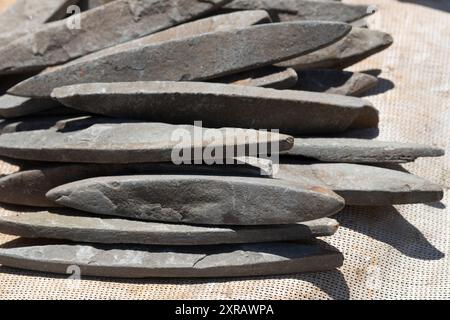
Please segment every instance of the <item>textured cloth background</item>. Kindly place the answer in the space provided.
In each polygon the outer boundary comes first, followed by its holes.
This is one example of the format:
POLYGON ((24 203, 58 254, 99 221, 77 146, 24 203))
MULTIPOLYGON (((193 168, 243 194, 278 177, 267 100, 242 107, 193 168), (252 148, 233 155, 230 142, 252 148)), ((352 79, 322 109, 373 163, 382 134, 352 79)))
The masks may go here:
MULTIPOLYGON (((424 159, 397 169, 406 170, 443 185, 447 191, 443 203, 376 208, 350 208, 337 216, 342 226, 338 234, 325 240, 345 253, 345 264, 339 271, 310 274, 241 279, 201 280, 114 280, 92 279, 74 283, 64 277, 0 268, 0 298, 9 299, 232 299, 433 299, 450 299, 450 218, 448 189, 450 184, 450 60, 450 1, 346 0, 347 3, 376 4, 380 11, 369 19, 372 28, 388 32, 394 36, 395 42, 393 47, 353 67, 353 71, 381 69, 382 84, 367 97, 381 110, 381 125, 378 139, 429 144, 446 148, 447 156, 435 159, 424 159)), ((0 244, 14 239, 0 234, 0 244)), ((13 167, 3 164, 1 168, 3 173, 11 171, 13 167)), ((0 214, 9 214, 5 209, 0 214)))

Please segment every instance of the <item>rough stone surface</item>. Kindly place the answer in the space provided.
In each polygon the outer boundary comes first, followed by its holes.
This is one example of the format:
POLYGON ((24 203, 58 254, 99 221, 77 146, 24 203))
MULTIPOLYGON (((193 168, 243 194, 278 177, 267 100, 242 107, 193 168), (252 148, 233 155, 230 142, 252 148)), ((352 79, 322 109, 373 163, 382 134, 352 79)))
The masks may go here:
POLYGON ((50 165, 40 168, 21 171, 0 178, 0 202, 12 204, 40 207, 54 207, 59 205, 45 198, 46 193, 52 189, 65 184, 76 181, 94 177, 128 175, 151 174, 173 174, 224 175, 252 176, 269 175, 264 166, 258 162, 249 162, 232 165, 216 165, 212 166, 204 165, 176 165, 169 163, 139 164, 114 165, 88 164, 64 164, 50 165))
MULTIPOLYGON (((15 119, 3 120, 0 124, 0 134, 26 131, 41 130, 48 129, 53 127, 60 128, 64 126, 66 122, 74 121, 73 120, 75 116, 81 117, 79 115, 73 115, 52 116, 31 116, 16 118, 15 119)), ((63 109, 72 110, 79 114, 81 111, 70 108, 64 107, 58 107, 59 109, 63 109)))
POLYGON ((250 177, 238 177, 181 175, 150 176, 141 175, 137 176, 104 177, 88 179, 71 183, 56 188, 47 193, 47 197, 58 204, 80 210, 97 214, 110 215, 150 221, 213 225, 253 225, 286 224, 313 220, 329 216, 341 210, 344 205, 342 198, 325 188, 316 187, 312 184, 308 187, 294 183, 269 179, 250 177))
POLYGON ((0 97, 0 117, 7 118, 11 118, 24 116, 39 112, 45 110, 60 106, 61 104, 54 100, 46 98, 38 99, 29 98, 23 97, 18 97, 7 94, 0 97))
POLYGON ((13 94, 21 96, 39 97, 48 97, 54 88, 66 85, 83 83, 102 82, 151 81, 157 80, 176 81, 196 81, 207 80, 269 65, 314 51, 339 40, 349 32, 351 27, 345 24, 328 22, 294 22, 254 26, 237 30, 213 32, 179 40, 148 45, 140 47, 130 46, 123 48, 120 52, 99 57, 85 57, 80 61, 74 61, 56 68, 50 69, 17 85, 8 91, 13 94))
POLYGON ((0 46, 6 45, 10 42, 28 33, 33 32, 40 28, 45 23, 56 20, 65 16, 68 6, 75 4, 79 1, 77 0, 15 0, 0 16, 0 46))
POLYGON ((65 212, 54 211, 28 212, 0 218, 0 232, 7 234, 29 238, 40 238, 61 239, 79 242, 101 243, 108 244, 176 245, 206 245, 240 243, 251 243, 281 241, 311 241, 317 236, 329 236, 334 234, 340 226, 336 220, 325 218, 299 224, 276 226, 238 227, 212 227, 169 224, 109 218, 101 218, 89 216, 72 210, 65 212))
POLYGON ((296 71, 291 68, 279 68, 270 66, 263 68, 240 73, 212 80, 215 82, 222 83, 245 86, 263 87, 277 89, 289 89, 296 85, 298 78, 296 71))
POLYGON ((64 105, 84 111, 110 116, 179 124, 191 124, 200 119, 206 127, 235 127, 265 129, 277 129, 284 133, 295 134, 309 134, 342 132, 359 123, 361 118, 372 118, 366 127, 376 127, 378 123, 378 113, 371 103, 362 99, 342 96, 287 90, 282 90, 200 82, 132 82, 128 83, 94 83, 69 86, 55 89, 51 95, 64 105))
POLYGON ((0 263, 5 266, 16 268, 62 274, 67 274, 68 268, 75 265, 80 267, 82 275, 87 276, 116 277, 122 278, 177 277, 182 278, 209 277, 258 276, 332 270, 343 265, 343 256, 335 248, 331 249, 322 245, 287 243, 264 243, 262 244, 225 245, 218 246, 188 247, 135 246, 127 245, 50 245, 6 248, 0 249, 0 263))
POLYGON ((278 0, 235 0, 223 7, 228 10, 248 10, 261 9, 269 11, 274 21, 291 21, 306 20, 329 21, 334 21, 349 22, 360 19, 371 14, 376 11, 369 10, 369 7, 362 5, 349 5, 337 2, 321 1, 278 0))
POLYGON ((329 69, 313 69, 309 70, 303 70, 298 72, 299 79, 295 88, 295 89, 307 91, 328 93, 352 96, 360 96, 365 92, 378 84, 378 78, 368 74, 362 73, 356 73, 345 71, 329 69))
POLYGON ((388 34, 383 32, 361 28, 353 28, 349 35, 340 41, 321 50, 287 61, 278 64, 280 67, 293 68, 297 70, 316 68, 332 68, 343 69, 356 63, 391 46, 393 42, 393 38, 388 34))
POLYGON ((331 189, 345 199, 346 205, 369 206, 384 206, 400 204, 407 204, 437 202, 443 198, 443 191, 442 187, 438 185, 411 174, 388 169, 369 166, 352 164, 313 164, 305 165, 293 162, 285 164, 281 164, 278 173, 274 176, 279 179, 295 182, 299 182, 320 185, 331 189))
POLYGON ((326 162, 368 163, 402 163, 411 162, 420 157, 438 157, 444 155, 444 150, 435 147, 409 143, 387 142, 374 140, 343 138, 301 138, 295 139, 294 148, 284 153, 289 155, 307 157, 326 162))
POLYGON ((282 134, 244 129, 211 129, 196 127, 189 125, 172 125, 161 123, 135 122, 122 119, 116 119, 89 117, 68 119, 57 126, 46 130, 25 131, 5 134, 0 135, 0 155, 15 159, 57 162, 96 163, 124 163, 169 162, 173 160, 173 154, 187 160, 220 160, 226 156, 230 158, 237 156, 252 156, 265 152, 264 147, 269 153, 275 147, 279 147, 280 152, 288 150, 293 146, 293 138, 282 134), (230 154, 225 148, 236 149, 244 154, 230 154))
POLYGON ((230 1, 228 0, 211 0, 207 1, 195 0, 161 1, 145 0, 118 0, 100 7, 80 13, 79 17, 81 28, 70 28, 74 23, 72 17, 48 24, 37 31, 20 38, 0 49, 0 73, 19 73, 34 70, 39 70, 49 66, 60 64, 87 54, 147 35, 196 18, 230 1))

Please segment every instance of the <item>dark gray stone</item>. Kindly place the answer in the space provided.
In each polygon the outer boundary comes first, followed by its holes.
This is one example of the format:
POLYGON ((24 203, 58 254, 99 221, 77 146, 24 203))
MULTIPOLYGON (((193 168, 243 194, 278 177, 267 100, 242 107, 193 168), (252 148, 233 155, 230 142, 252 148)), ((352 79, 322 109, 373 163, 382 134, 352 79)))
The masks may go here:
POLYGON ((443 197, 443 191, 442 187, 438 185, 411 174, 383 168, 362 165, 348 164, 310 164, 306 165, 293 161, 283 164, 281 164, 275 178, 288 181, 300 183, 320 185, 331 189, 345 199, 346 205, 365 206, 384 206, 402 204, 427 203, 440 201, 443 197))
POLYGON ((60 205, 92 213, 117 216, 149 221, 213 225, 253 225, 286 224, 313 220, 333 215, 342 209, 344 205, 343 199, 327 189, 308 185, 302 185, 286 181, 251 177, 241 177, 174 175, 140 175, 136 176, 104 177, 88 179, 67 184, 53 189, 46 194, 48 198, 60 205))
POLYGON ((352 96, 360 96, 365 92, 374 87, 378 84, 378 78, 368 74, 329 69, 313 69, 309 70, 303 70, 298 72, 299 79, 295 88, 295 89, 307 91, 328 93, 352 96))
POLYGON ((334 234, 340 226, 336 220, 325 218, 299 224, 276 226, 238 227, 213 227, 158 223, 110 218, 101 218, 89 216, 73 210, 65 212, 44 211, 40 212, 30 212, 0 217, 0 232, 6 234, 29 238, 63 239, 78 242, 113 244, 172 245, 207 245, 241 243, 252 243, 282 241, 312 241, 317 236, 329 236, 334 234))
POLYGON ((351 27, 345 24, 328 22, 295 22, 291 23, 268 24, 250 27, 237 30, 213 32, 179 40, 141 46, 123 46, 120 52, 104 55, 97 53, 92 58, 88 56, 59 67, 48 70, 17 85, 8 91, 12 94, 33 97, 48 97, 54 88, 73 84, 102 82, 152 81, 156 80, 177 81, 195 81, 208 80, 269 65, 305 54, 323 47, 339 40, 349 32, 351 27))
POLYGON ((51 95, 64 105, 84 111, 110 116, 179 124, 191 124, 201 119, 206 127, 235 127, 265 129, 277 129, 284 133, 295 134, 315 134, 343 132, 355 125, 360 125, 360 118, 371 118, 370 124, 363 123, 363 127, 376 127, 378 123, 378 113, 371 103, 363 99, 334 95, 287 90, 283 90, 199 82, 131 82, 127 83, 93 83, 69 86, 55 89, 51 95))
POLYGON ((60 122, 58 126, 43 130, 26 131, 4 134, 0 135, 0 155, 15 159, 56 162, 99 163, 129 163, 172 162, 173 154, 183 156, 187 160, 215 160, 219 161, 226 156, 230 158, 237 156, 254 156, 262 152, 274 150, 273 147, 279 147, 280 152, 288 150, 293 146, 293 137, 275 133, 243 129, 211 129, 196 127, 189 125, 172 125, 161 123, 134 122, 129 120, 89 117, 81 117, 60 122), (229 155, 227 148, 246 154, 239 154, 229 155))
POLYGON ((40 207, 53 207, 59 206, 45 197, 46 193, 52 189, 68 183, 95 177, 127 175, 152 174, 184 174, 240 176, 254 176, 265 175, 270 176, 270 168, 265 168, 264 164, 259 163, 262 161, 257 159, 253 162, 240 163, 233 165, 176 165, 169 163, 137 164, 114 165, 88 164, 65 164, 49 165, 44 167, 17 172, 0 178, 0 202, 12 204, 40 207))
POLYGON ((195 0, 161 1, 147 0, 118 0, 100 7, 80 13, 79 18, 80 22, 80 28, 71 27, 73 23, 73 18, 69 18, 48 24, 36 31, 22 37, 0 49, 0 74, 19 73, 43 69, 48 66, 57 65, 99 50, 106 48, 166 29, 178 24, 192 20, 230 1, 228 0, 211 0, 207 1, 195 0))
POLYGON ((388 142, 373 140, 342 138, 300 138, 295 140, 293 148, 283 154, 312 158, 324 162, 370 163, 402 163, 411 162, 421 157, 438 157, 444 155, 444 150, 439 148, 430 146, 408 143, 388 142))
POLYGON ((296 71, 291 68, 279 68, 272 66, 268 67, 257 69, 228 76, 212 80, 215 82, 222 83, 245 86, 249 86, 279 89, 288 89, 294 87, 297 83, 298 77, 296 71))
POLYGON ((367 6, 361 5, 349 5, 337 2, 321 1, 285 0, 235 0, 223 7, 229 10, 251 10, 260 9, 268 11, 274 21, 293 21, 306 20, 329 21, 351 22, 362 18, 376 12, 367 6))
POLYGON ((28 115, 56 107, 61 106, 61 104, 54 100, 47 98, 37 99, 22 97, 18 97, 7 94, 0 97, 0 117, 7 118, 21 117, 22 116, 28 115))
POLYGON ((320 68, 332 68, 343 69, 365 59, 370 56, 382 51, 391 46, 393 42, 392 36, 383 32, 361 28, 353 28, 349 35, 340 41, 325 48, 300 57, 277 64, 278 66, 288 68, 293 68, 297 70, 320 68))
POLYGON ((62 274, 67 274, 70 266, 79 266, 82 276, 93 276, 127 278, 140 278, 161 277, 166 278, 230 277, 273 275, 332 270, 343 265, 343 255, 336 250, 324 245, 299 244, 295 243, 265 243, 236 245, 179 247, 113 245, 52 245, 4 248, 0 249, 0 264, 8 267, 62 274))

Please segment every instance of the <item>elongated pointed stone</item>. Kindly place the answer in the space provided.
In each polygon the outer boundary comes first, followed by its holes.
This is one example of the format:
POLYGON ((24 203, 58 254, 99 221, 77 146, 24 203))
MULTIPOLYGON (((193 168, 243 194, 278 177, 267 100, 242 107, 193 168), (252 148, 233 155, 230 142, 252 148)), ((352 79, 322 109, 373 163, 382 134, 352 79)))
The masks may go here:
POLYGON ((137 48, 132 46, 117 53, 91 59, 87 57, 60 67, 48 70, 15 86, 9 92, 16 95, 48 97, 54 88, 72 84, 101 82, 151 81, 155 80, 178 81, 188 80, 193 81, 207 80, 266 66, 316 50, 339 40, 349 32, 351 27, 345 24, 326 22, 296 22, 262 25, 230 31, 222 31, 209 33, 189 38, 144 46, 137 48))
POLYGON ((393 41, 392 36, 386 33, 378 31, 361 28, 353 28, 349 35, 340 41, 321 50, 316 51, 307 55, 276 64, 281 67, 292 68, 299 70, 317 68, 334 68, 343 69, 365 59, 370 56, 382 51, 392 45, 393 41))
POLYGON ((51 95, 64 105, 84 111, 116 117, 132 118, 171 123, 192 123, 201 119, 206 127, 234 127, 268 129, 277 129, 284 133, 297 134, 308 134, 340 132, 347 130, 362 118, 372 117, 374 126, 378 125, 378 113, 370 102, 357 98, 287 90, 276 90, 272 89, 199 82, 132 82, 128 83, 96 83, 69 86, 55 89, 51 95))
POLYGON ((88 117, 82 117, 64 121, 61 126, 43 130, 25 131, 0 135, 0 155, 16 159, 55 162, 98 163, 129 163, 162 162, 202 160, 214 162, 222 161, 225 157, 232 158, 238 156, 254 156, 261 153, 274 152, 278 147, 280 151, 290 150, 294 141, 292 137, 276 133, 235 128, 209 129, 187 125, 172 125, 161 123, 134 122, 121 119, 115 119, 88 117))
POLYGON ((22 97, 14 96, 6 94, 7 95, 0 96, 0 117, 6 118, 10 118, 19 117, 36 113, 45 110, 60 106, 62 105, 54 100, 49 98, 37 99, 22 97))
POLYGON ((79 25, 74 25, 75 21, 73 17, 51 23, 35 32, 20 38, 0 50, 0 74, 19 73, 29 71, 40 70, 48 66, 60 64, 99 50, 169 28, 175 25, 192 20, 230 1, 228 0, 219 0, 203 1, 199 0, 159 1, 146 0, 140 1, 118 0, 100 7, 80 13, 77 17, 80 22, 79 25))
POLYGON ((295 182, 300 182, 323 186, 331 189, 345 199, 346 205, 367 206, 379 206, 435 202, 442 200, 443 196, 443 191, 442 187, 419 177, 403 172, 370 166, 350 164, 313 164, 303 165, 292 162, 289 164, 281 164, 275 178, 295 182))
POLYGON ((300 138, 295 140, 294 147, 285 154, 293 156, 299 156, 311 158, 325 162, 369 163, 402 163, 411 162, 421 157, 438 157, 444 155, 444 150, 435 147, 409 143, 388 142, 373 140, 342 138, 300 138))
POLYGON ((349 5, 337 2, 314 1, 284 0, 234 0, 223 8, 230 10, 247 10, 262 9, 270 12, 274 21, 291 21, 306 20, 329 21, 334 21, 349 22, 357 20, 376 12, 367 6, 361 5, 349 5))
POLYGON ((142 175, 138 176, 103 177, 88 179, 67 184, 56 188, 47 193, 48 198, 60 205, 92 213, 117 216, 149 221, 213 225, 252 225, 287 224, 318 219, 329 216, 341 210, 344 204, 342 199, 325 188, 304 188, 293 183, 271 179, 244 177, 191 176, 187 175, 179 176, 149 176, 142 175))
POLYGON ((374 87, 378 84, 378 78, 368 74, 329 69, 312 69, 310 70, 303 70, 298 72, 299 78, 295 89, 307 91, 328 93, 352 96, 359 96, 370 89, 374 87))
POLYGON ((164 42, 179 40, 208 33, 222 31, 226 31, 243 28, 258 24, 271 22, 269 14, 263 10, 250 10, 218 15, 186 23, 128 42, 104 49, 81 58, 77 59, 77 63, 88 61, 114 54, 120 53, 131 48, 137 48, 159 43, 164 42))
POLYGON ((169 224, 110 218, 103 218, 93 217, 73 210, 60 212, 30 212, 0 217, 0 232, 6 234, 29 238, 44 238, 68 240, 78 242, 113 244, 174 245, 207 245, 241 243, 251 243, 281 241, 311 241, 317 236, 329 236, 334 234, 339 226, 336 220, 325 218, 299 224, 276 226, 238 227, 212 227, 169 224))
POLYGON ((127 278, 173 277, 182 278, 257 276, 332 270, 341 266, 343 262, 343 256, 337 250, 326 248, 322 245, 301 244, 293 243, 266 243, 262 244, 249 244, 237 245, 177 247, 147 246, 113 245, 56 245, 34 246, 0 249, 0 264, 8 267, 62 274, 67 274, 70 266, 78 266, 83 276, 93 276, 127 278))
POLYGON ((279 89, 288 89, 293 87, 297 84, 298 78, 296 71, 291 68, 279 68, 270 66, 265 68, 257 69, 232 75, 213 80, 214 82, 245 86, 261 87, 279 89))
POLYGON ((20 171, 0 178, 0 202, 12 204, 40 207, 53 207, 58 206, 55 202, 51 201, 46 198, 46 193, 52 189, 68 183, 95 177, 127 175, 152 174, 184 174, 240 176, 250 176, 269 175, 268 169, 262 164, 258 162, 240 161, 240 164, 228 165, 176 165, 169 163, 137 164, 116 165, 86 164, 66 164, 50 165, 43 167, 30 170, 20 171))

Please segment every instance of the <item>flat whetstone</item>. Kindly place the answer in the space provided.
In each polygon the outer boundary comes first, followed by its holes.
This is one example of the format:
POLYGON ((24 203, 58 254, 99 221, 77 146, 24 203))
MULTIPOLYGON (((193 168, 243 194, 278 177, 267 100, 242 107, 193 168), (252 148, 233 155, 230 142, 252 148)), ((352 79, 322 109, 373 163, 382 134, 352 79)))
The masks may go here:
POLYGON ((339 40, 351 30, 350 26, 342 23, 322 22, 292 22, 274 24, 260 25, 228 31, 217 31, 179 40, 140 46, 126 46, 119 52, 102 56, 84 57, 79 61, 75 60, 65 65, 50 69, 20 83, 8 91, 11 94, 30 97, 48 97, 53 89, 64 85, 99 82, 153 81, 157 80, 174 81, 196 81, 207 80, 266 66, 305 54, 323 47, 339 40))
POLYGON ((76 181, 96 177, 126 175, 151 174, 189 174, 239 176, 257 176, 262 175, 267 176, 271 176, 271 165, 264 164, 262 160, 254 158, 254 161, 241 161, 237 164, 223 165, 175 165, 171 163, 131 164, 62 164, 48 165, 43 167, 20 171, 0 178, 0 202, 12 204, 39 207, 53 207, 59 206, 45 197, 46 193, 52 189, 65 184, 76 181))
POLYGON ((283 154, 294 156, 299 156, 311 158, 325 162, 369 163, 404 163, 411 162, 421 157, 438 157, 444 155, 444 150, 439 148, 430 146, 408 143, 389 142, 373 140, 344 138, 297 138, 294 143, 294 147, 283 154))
POLYGON ((393 39, 391 35, 383 32, 361 28, 354 27, 350 33, 343 39, 325 48, 318 50, 307 55, 296 58, 276 64, 277 66, 299 70, 318 68, 332 68, 343 69, 363 60, 368 57, 384 50, 392 45, 393 39))
POLYGON ((344 198, 346 205, 365 206, 383 206, 403 204, 428 203, 440 201, 443 197, 443 190, 441 186, 411 174, 388 169, 362 165, 349 164, 323 163, 303 165, 290 162, 281 164, 275 178, 295 182, 299 182, 320 185, 329 188, 344 198))
POLYGON ((61 104, 54 100, 46 98, 42 99, 37 99, 22 97, 13 96, 8 94, 4 94, 6 95, 0 96, 0 117, 7 118, 21 117, 22 116, 28 115, 56 107, 61 106, 61 104))
POLYGON ((370 89, 374 87, 378 84, 378 78, 368 74, 362 73, 328 69, 312 69, 310 70, 303 70, 298 72, 299 79, 294 89, 306 91, 319 92, 344 95, 353 96, 360 96, 370 89))
MULTIPOLYGON (((161 123, 131 122, 120 119, 113 119, 89 117, 82 117, 66 121, 63 127, 52 127, 46 130, 25 131, 5 134, 0 135, 0 155, 15 159, 56 162, 97 163, 135 163, 158 162, 172 162, 174 155, 179 155, 188 160, 195 160, 200 157, 204 160, 219 160, 227 155, 226 146, 247 152, 246 156, 253 156, 263 151, 264 146, 268 150, 272 150, 273 145, 281 150, 289 150, 293 144, 293 137, 269 132, 238 129, 209 129, 185 125, 172 125, 161 123), (206 133, 222 138, 214 140, 204 138, 206 133), (222 154, 218 153, 214 155, 207 150, 223 150, 222 154), (199 133, 200 139, 194 139, 194 132, 199 133), (177 139, 175 133, 182 134, 182 139, 177 139), (193 150, 204 151, 196 154, 193 150)), ((231 156, 245 156, 236 154, 231 156)))
POLYGON ((343 265, 343 255, 335 250, 325 249, 318 245, 314 245, 287 243, 265 243, 255 244, 203 247, 168 247, 104 245, 55 245, 20 247, 4 249, 0 249, 0 263, 4 266, 29 270, 63 274, 67 274, 68 267, 76 265, 80 267, 82 276, 93 276, 127 278, 148 278, 152 277, 178 278, 256 276, 332 270, 343 265))
POLYGON ((63 239, 78 242, 113 244, 172 245, 207 245, 241 243, 251 243, 285 241, 311 241, 316 237, 330 236, 336 232, 339 226, 336 220, 325 218, 299 224, 276 226, 241 227, 211 227, 169 224, 109 218, 94 217, 71 211, 70 214, 55 212, 41 211, 43 212, 32 212, 0 217, 0 232, 6 234, 29 238, 63 239))
POLYGON ((228 2, 228 0, 212 0, 208 1, 196 0, 156 1, 139 1, 117 0, 103 6, 80 13, 77 18, 81 21, 80 26, 72 27, 73 23, 71 17, 48 24, 8 44, 0 49, 0 74, 19 73, 31 71, 38 71, 48 66, 58 65, 96 51, 106 48, 166 29, 170 27, 196 18, 228 2))
POLYGON ((148 221, 213 225, 253 225, 286 224, 313 220, 330 216, 343 208, 344 200, 326 188, 316 188, 313 184, 308 187, 294 183, 270 179, 247 177, 230 177, 183 175, 140 175, 136 176, 102 177, 88 179, 71 183, 55 188, 47 193, 47 197, 58 204, 91 213, 124 217, 148 221))
POLYGON ((67 106, 87 112, 116 117, 130 118, 177 124, 191 124, 201 119, 206 127, 234 127, 264 129, 278 129, 281 133, 298 134, 335 133, 345 131, 352 127, 362 118, 372 119, 363 126, 376 127, 378 123, 378 112, 369 101, 358 98, 291 90, 280 90, 200 82, 153 82, 105 83, 95 83, 75 85, 58 88, 53 91, 52 97, 67 106))
POLYGON ((288 89, 293 87, 297 84, 298 76, 295 70, 291 68, 279 68, 272 66, 253 70, 211 80, 214 82, 236 85, 268 88, 279 89, 288 89))

